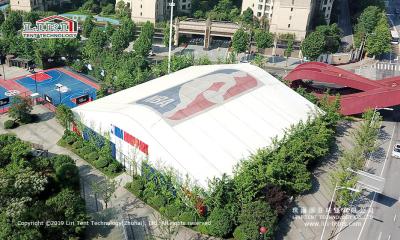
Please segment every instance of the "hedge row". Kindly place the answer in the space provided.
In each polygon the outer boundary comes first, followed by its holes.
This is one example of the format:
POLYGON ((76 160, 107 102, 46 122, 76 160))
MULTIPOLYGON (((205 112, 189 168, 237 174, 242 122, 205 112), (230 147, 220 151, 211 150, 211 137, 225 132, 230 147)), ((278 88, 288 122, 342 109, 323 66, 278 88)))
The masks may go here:
POLYGON ((118 176, 123 170, 122 164, 117 161, 112 157, 110 153, 105 154, 103 150, 102 152, 102 147, 97 147, 93 145, 90 141, 85 141, 82 137, 78 135, 74 132, 66 130, 63 135, 59 142, 60 145, 66 147, 70 148, 73 152, 85 160, 105 174, 110 177, 118 176))

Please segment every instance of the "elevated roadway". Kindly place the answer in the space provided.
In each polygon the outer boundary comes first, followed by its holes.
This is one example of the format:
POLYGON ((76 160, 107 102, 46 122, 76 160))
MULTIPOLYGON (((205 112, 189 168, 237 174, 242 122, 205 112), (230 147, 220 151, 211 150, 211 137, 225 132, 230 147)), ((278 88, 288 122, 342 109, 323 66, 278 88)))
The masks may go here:
POLYGON ((345 115, 350 115, 362 113, 368 108, 383 107, 389 107, 397 105, 400 105, 400 77, 392 77, 377 81, 369 79, 340 68, 327 64, 319 62, 308 62, 298 66, 287 75, 284 79, 294 83, 297 81, 315 81, 323 83, 339 85, 343 87, 351 88, 361 91, 361 92, 344 95, 341 96, 341 113, 345 115))

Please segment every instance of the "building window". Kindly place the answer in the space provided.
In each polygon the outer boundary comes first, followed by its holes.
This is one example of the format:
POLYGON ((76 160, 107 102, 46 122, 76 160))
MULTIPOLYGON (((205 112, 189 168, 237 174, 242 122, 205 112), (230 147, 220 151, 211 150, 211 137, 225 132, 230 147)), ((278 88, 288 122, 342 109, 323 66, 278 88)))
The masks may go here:
POLYGON ((322 11, 325 12, 326 11, 326 7, 323 7, 322 11))
POLYGON ((291 8, 291 12, 293 12, 293 8, 291 8))
POLYGON ((290 28, 290 24, 288 24, 288 28, 290 28))
POLYGON ((270 6, 265 6, 265 11, 269 11, 270 10, 270 6))
POLYGON ((331 9, 331 7, 328 7, 328 11, 332 10, 331 9))
POLYGON ((258 10, 262 10, 263 6, 262 5, 258 5, 258 10))
POLYGON ((189 2, 187 6, 188 9, 191 8, 191 4, 189 2))
POLYGON ((140 16, 142 16, 142 12, 140 12, 140 16))
POLYGON ((292 18, 292 16, 289 16, 289 20, 293 19, 292 18))
POLYGON ((182 5, 182 10, 186 10, 186 5, 182 5))
POLYGON ((292 0, 292 5, 294 5, 294 0, 292 0))
POLYGON ((324 0, 324 5, 326 5, 327 4, 327 0, 324 0))
POLYGON ((266 3, 269 4, 271 3, 271 0, 266 0, 266 3))
POLYGON ((257 17, 261 17, 261 12, 257 12, 257 17))

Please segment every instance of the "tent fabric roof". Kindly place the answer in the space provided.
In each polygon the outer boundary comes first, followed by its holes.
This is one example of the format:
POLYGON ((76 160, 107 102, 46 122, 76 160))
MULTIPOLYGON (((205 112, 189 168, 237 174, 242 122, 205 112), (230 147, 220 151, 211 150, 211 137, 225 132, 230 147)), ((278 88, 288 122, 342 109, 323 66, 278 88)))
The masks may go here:
POLYGON ((211 65, 190 67, 136 86, 72 109, 85 124, 102 125, 103 130, 107 124, 119 125, 149 145, 149 162, 160 162, 176 169, 182 174, 188 174, 201 185, 206 186, 208 179, 220 176, 224 173, 231 174, 235 165, 240 161, 259 149, 270 145, 274 137, 283 137, 285 129, 312 116, 318 108, 314 105, 268 73, 258 67, 248 64, 232 64, 230 65, 211 65))

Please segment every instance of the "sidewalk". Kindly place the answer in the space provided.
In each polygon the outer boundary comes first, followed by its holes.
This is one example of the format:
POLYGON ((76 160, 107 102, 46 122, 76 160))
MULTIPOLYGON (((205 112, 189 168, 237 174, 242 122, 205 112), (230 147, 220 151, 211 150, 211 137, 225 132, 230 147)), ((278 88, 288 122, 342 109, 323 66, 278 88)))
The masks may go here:
MULTIPOLYGON (((7 130, 3 129, 3 122, 8 119, 6 115, 0 115, 0 134, 9 133, 15 133, 19 138, 33 143, 40 144, 51 153, 56 154, 65 154, 70 156, 75 160, 78 167, 81 179, 81 195, 85 199, 87 211, 93 218, 94 222, 106 222, 110 221, 119 222, 123 219, 140 223, 145 222, 146 224, 139 226, 127 226, 127 233, 134 234, 134 240, 151 239, 164 239, 185 240, 194 239, 198 240, 205 239, 215 239, 208 237, 204 237, 188 228, 182 227, 174 229, 165 229, 165 226, 157 225, 149 226, 149 223, 154 223, 161 220, 161 216, 153 209, 145 204, 124 188, 125 184, 130 181, 131 177, 125 173, 116 177, 117 182, 121 181, 111 201, 108 205, 108 209, 104 209, 104 203, 95 197, 90 187, 90 183, 104 179, 104 175, 81 158, 70 151, 57 145, 57 141, 61 138, 64 130, 56 121, 53 113, 42 106, 35 106, 32 113, 38 114, 41 120, 40 122, 21 126, 12 130, 7 130)), ((101 239, 116 240, 129 239, 124 237, 124 232, 121 226, 110 225, 98 226, 89 225, 86 234, 86 239, 101 239)))

